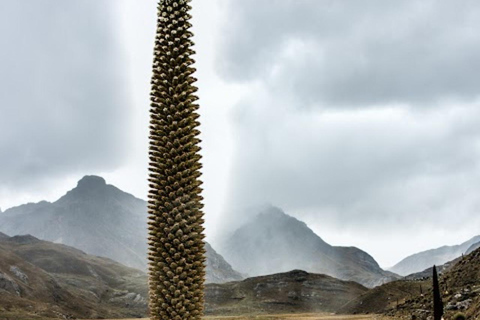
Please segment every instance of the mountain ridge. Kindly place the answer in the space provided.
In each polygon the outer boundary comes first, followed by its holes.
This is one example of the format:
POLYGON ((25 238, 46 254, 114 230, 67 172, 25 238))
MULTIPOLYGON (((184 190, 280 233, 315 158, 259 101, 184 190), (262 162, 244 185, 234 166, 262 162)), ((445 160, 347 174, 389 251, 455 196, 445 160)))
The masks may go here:
MULTIPOLYGON (((11 208, 0 214, 0 230, 10 235, 30 234, 40 239, 72 246, 92 255, 107 257, 119 262, 127 266, 146 271, 147 267, 147 235, 147 202, 121 190, 113 185, 107 184, 104 178, 90 175, 84 177, 78 181, 77 186, 52 203, 44 201, 37 203, 31 203, 11 208)), ((242 275, 234 270, 209 244, 207 250, 207 282, 222 282, 243 279, 242 275)))
POLYGON ((466 253, 469 248, 476 243, 480 242, 480 235, 472 238, 458 245, 448 246, 447 245, 423 251, 410 255, 403 259, 388 270, 396 273, 405 276, 415 273, 421 272, 435 264, 436 265, 442 265, 459 257, 466 253))

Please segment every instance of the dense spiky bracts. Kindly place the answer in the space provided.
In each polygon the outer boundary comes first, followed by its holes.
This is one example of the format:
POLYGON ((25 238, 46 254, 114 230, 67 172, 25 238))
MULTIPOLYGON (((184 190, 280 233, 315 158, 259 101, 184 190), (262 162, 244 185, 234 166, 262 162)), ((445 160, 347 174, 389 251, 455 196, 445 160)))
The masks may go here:
POLYGON ((205 268, 202 201, 200 184, 200 163, 197 113, 198 105, 194 103, 198 99, 194 94, 198 89, 192 85, 196 80, 192 75, 195 70, 192 66, 194 62, 191 57, 195 53, 192 49, 189 0, 161 0, 158 7, 158 20, 154 54, 151 99, 149 186, 149 272, 150 306, 151 318, 155 320, 190 319, 200 319, 203 313, 205 268))
POLYGON ((443 303, 441 295, 436 266, 433 266, 433 275, 432 279, 433 283, 433 296, 434 320, 440 320, 442 319, 444 310, 443 309, 443 303))

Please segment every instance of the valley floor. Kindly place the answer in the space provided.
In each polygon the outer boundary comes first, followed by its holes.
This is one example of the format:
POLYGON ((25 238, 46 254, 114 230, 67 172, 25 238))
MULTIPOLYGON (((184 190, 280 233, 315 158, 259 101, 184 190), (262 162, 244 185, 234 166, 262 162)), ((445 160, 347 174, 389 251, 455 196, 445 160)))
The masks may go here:
MULTIPOLYGON (((376 320, 385 319, 385 317, 378 315, 342 315, 320 314, 278 314, 274 315, 267 315, 245 316, 208 316, 203 319, 207 320, 376 320)), ((109 319, 112 320, 139 320, 137 319, 109 319)))

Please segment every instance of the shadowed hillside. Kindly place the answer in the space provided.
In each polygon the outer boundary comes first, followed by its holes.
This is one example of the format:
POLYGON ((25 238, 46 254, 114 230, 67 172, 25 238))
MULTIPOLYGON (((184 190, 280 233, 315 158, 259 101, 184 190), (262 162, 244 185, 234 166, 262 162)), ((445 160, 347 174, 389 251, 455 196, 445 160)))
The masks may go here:
POLYGON ((313 274, 298 270, 290 271, 290 272, 250 278, 239 282, 233 282, 222 284, 211 284, 207 286, 206 295, 206 314, 219 314, 226 315, 230 314, 293 313, 318 312, 335 312, 342 306, 349 301, 356 298, 369 290, 355 282, 342 281, 326 275, 313 274))

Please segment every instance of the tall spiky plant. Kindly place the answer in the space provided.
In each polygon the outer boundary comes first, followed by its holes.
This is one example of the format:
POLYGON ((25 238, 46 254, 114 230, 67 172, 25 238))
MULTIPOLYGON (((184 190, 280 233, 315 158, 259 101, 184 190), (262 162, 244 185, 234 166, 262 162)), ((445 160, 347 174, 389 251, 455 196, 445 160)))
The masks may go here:
POLYGON ((200 184, 200 163, 197 113, 198 105, 194 103, 198 99, 194 94, 198 89, 192 85, 197 80, 192 76, 195 70, 192 66, 194 62, 190 28, 190 0, 160 0, 158 7, 158 16, 151 87, 149 177, 149 268, 150 310, 152 319, 161 320, 200 319, 203 313, 205 268, 202 201, 200 184))
POLYGON ((438 280, 438 276, 436 267, 434 264, 433 269, 433 302, 434 320, 441 320, 443 315, 444 310, 443 309, 443 302, 441 297, 440 288, 438 280))

